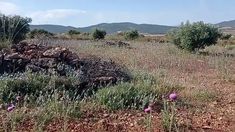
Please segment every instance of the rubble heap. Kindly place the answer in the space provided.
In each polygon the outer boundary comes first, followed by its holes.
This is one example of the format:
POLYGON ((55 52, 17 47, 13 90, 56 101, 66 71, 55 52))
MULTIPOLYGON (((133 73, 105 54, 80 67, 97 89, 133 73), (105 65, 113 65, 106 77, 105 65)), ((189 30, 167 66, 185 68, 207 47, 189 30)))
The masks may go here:
POLYGON ((112 61, 104 61, 98 58, 81 58, 75 53, 66 48, 60 47, 45 46, 43 45, 30 44, 26 42, 22 42, 12 46, 11 49, 3 49, 0 53, 0 74, 6 73, 10 74, 28 71, 37 72, 43 72, 49 74, 56 74, 61 76, 65 76, 73 72, 77 75, 77 76, 81 85, 91 86, 100 84, 105 85, 111 83, 115 83, 118 81, 126 81, 130 79, 129 75, 126 72, 123 67, 119 66, 112 61))
POLYGON ((12 73, 23 72, 27 70, 32 70, 30 71, 37 72, 41 71, 45 72, 49 72, 53 70, 57 72, 61 75, 66 75, 63 72, 64 69, 60 65, 64 64, 76 69, 79 68, 79 59, 78 55, 72 52, 65 48, 59 47, 50 47, 39 45, 33 44, 29 44, 25 42, 21 42, 21 43, 12 46, 11 49, 3 49, 0 53, 0 72, 1 74, 6 73, 12 73))

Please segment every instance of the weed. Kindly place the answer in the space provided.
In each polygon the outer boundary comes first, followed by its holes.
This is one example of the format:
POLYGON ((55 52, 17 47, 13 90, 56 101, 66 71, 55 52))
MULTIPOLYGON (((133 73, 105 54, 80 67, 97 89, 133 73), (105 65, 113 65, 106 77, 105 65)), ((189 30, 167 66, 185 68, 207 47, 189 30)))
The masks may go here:
POLYGON ((162 124, 164 128, 165 131, 167 132, 171 132, 178 131, 176 132, 180 131, 178 129, 178 125, 176 119, 176 102, 174 101, 169 101, 165 99, 163 99, 164 103, 164 107, 161 113, 162 115, 162 124))

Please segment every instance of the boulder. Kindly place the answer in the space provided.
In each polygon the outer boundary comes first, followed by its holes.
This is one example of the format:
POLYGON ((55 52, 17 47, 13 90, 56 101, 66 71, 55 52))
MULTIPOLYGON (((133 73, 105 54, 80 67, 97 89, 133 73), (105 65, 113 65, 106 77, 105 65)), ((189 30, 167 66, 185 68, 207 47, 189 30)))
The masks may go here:
POLYGON ((59 47, 54 47, 56 48, 53 48, 46 50, 43 54, 44 57, 55 58, 59 58, 62 52, 63 52, 67 49, 59 47))

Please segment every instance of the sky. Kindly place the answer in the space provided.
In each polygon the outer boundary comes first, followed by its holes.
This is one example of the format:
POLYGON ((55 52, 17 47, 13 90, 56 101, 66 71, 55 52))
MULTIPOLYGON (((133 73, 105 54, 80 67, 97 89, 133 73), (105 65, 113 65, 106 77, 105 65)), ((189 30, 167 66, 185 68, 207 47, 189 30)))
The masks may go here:
POLYGON ((84 27, 101 23, 124 22, 131 22, 139 24, 145 23, 146 24, 154 24, 176 26, 183 22, 188 20, 192 22, 199 21, 204 21, 210 23, 217 23, 222 21, 233 20, 235 19, 235 0, 0 0, 0 12, 7 15, 19 15, 32 18, 32 24, 53 24, 69 26, 80 27, 84 27))

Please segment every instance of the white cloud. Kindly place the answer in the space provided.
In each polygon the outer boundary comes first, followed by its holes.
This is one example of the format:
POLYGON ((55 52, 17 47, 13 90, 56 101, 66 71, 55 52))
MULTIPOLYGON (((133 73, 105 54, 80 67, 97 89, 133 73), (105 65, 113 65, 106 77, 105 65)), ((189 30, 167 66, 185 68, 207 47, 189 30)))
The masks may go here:
POLYGON ((25 15, 32 18, 33 19, 33 23, 36 24, 54 23, 59 23, 57 22, 62 21, 66 20, 67 21, 70 17, 71 21, 73 18, 77 18, 78 17, 82 14, 85 14, 86 12, 86 11, 74 9, 51 9, 53 10, 39 11, 33 12, 29 14, 25 15))
POLYGON ((12 3, 3 1, 0 1, 0 13, 2 13, 8 15, 13 15, 18 14, 20 9, 19 8, 18 6, 12 3))

